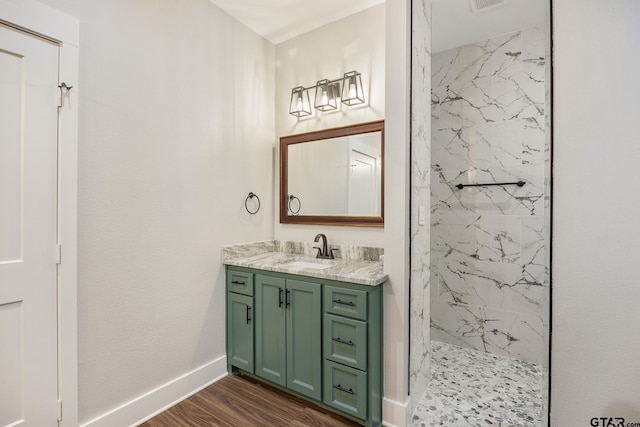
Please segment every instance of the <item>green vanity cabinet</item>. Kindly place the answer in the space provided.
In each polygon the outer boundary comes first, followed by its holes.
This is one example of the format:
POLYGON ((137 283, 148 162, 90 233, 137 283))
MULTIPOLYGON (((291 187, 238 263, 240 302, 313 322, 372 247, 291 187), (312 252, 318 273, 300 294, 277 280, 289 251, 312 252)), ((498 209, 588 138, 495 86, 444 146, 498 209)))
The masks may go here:
POLYGON ((368 425, 381 425, 382 383, 382 312, 381 286, 364 288, 351 284, 342 284, 338 286, 334 284, 324 286, 323 375, 323 400, 325 404, 357 418, 366 420, 368 425))
POLYGON ((255 375, 317 400, 321 399, 321 372, 318 368, 322 363, 321 340, 321 285, 298 280, 286 279, 269 275, 255 274, 256 302, 256 350, 255 354, 256 366, 255 375))
POLYGON ((251 373, 254 373, 254 320, 252 319, 254 306, 252 297, 236 293, 228 292, 227 299, 227 351, 228 365, 237 367, 251 373))
POLYGON ((382 286, 369 286, 318 278, 227 265, 227 355, 230 374, 238 369, 326 408, 370 426, 381 426, 382 420, 382 286))
POLYGON ((287 312, 287 388, 317 400, 322 399, 322 372, 319 368, 322 364, 322 352, 321 285, 297 280, 287 280, 287 292, 289 305, 287 312))
POLYGON ((255 374, 278 385, 286 386, 286 314, 284 309, 285 305, 285 280, 279 277, 256 275, 257 282, 256 291, 256 319, 257 323, 255 340, 256 346, 256 367, 255 374))

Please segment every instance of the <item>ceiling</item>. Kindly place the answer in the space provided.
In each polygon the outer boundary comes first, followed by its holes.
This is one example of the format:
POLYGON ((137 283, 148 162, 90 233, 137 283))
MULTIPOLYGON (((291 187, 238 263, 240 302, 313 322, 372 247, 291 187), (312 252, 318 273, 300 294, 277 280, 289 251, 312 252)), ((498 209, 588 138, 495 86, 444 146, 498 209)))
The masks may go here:
POLYGON ((506 0, 504 4, 476 13, 472 12, 470 0, 433 0, 432 7, 432 52, 438 52, 483 40, 496 36, 535 26, 546 26, 546 5, 549 1, 541 0, 506 0))
MULTIPOLYGON (((476 13, 472 12, 469 0, 433 0, 433 26, 432 51, 438 52, 526 28, 546 25, 546 0, 507 0, 501 5, 476 13)), ((209 0, 270 42, 277 44, 296 36, 386 1, 384 0, 209 0)))
POLYGON ((248 0, 209 0, 213 3, 234 17, 239 21, 272 43, 277 44, 296 36, 381 3, 386 0, 248 0))

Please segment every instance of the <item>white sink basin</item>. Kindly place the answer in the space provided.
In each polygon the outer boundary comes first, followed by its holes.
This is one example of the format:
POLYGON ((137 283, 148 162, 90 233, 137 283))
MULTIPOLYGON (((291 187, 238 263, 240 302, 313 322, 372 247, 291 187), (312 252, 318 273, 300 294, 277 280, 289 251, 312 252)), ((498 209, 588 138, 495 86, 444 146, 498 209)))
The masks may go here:
POLYGON ((295 268, 317 269, 324 269, 332 267, 332 265, 330 264, 325 264, 303 261, 295 261, 287 264, 287 266, 295 268))

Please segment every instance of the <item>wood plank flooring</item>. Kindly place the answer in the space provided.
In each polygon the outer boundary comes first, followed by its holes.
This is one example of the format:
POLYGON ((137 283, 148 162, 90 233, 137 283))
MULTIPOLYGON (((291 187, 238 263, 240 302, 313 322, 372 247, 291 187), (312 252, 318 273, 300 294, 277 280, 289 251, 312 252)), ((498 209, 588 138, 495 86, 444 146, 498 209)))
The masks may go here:
POLYGON ((177 427, 232 426, 236 427, 251 426, 282 426, 301 427, 305 426, 348 427, 360 426, 358 424, 276 389, 246 377, 231 376, 222 379, 141 425, 143 427, 177 427))

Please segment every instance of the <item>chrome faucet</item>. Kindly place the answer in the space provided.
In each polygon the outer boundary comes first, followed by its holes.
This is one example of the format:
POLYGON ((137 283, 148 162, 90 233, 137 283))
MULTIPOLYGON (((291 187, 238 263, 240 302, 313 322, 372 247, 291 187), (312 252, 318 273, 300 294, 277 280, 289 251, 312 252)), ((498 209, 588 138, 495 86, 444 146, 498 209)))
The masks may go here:
POLYGON ((319 250, 316 258, 327 259, 335 259, 333 252, 338 249, 328 250, 327 243, 327 239, 324 234, 320 233, 315 236, 314 242, 319 242, 320 239, 322 239, 322 248, 315 247, 319 250))

